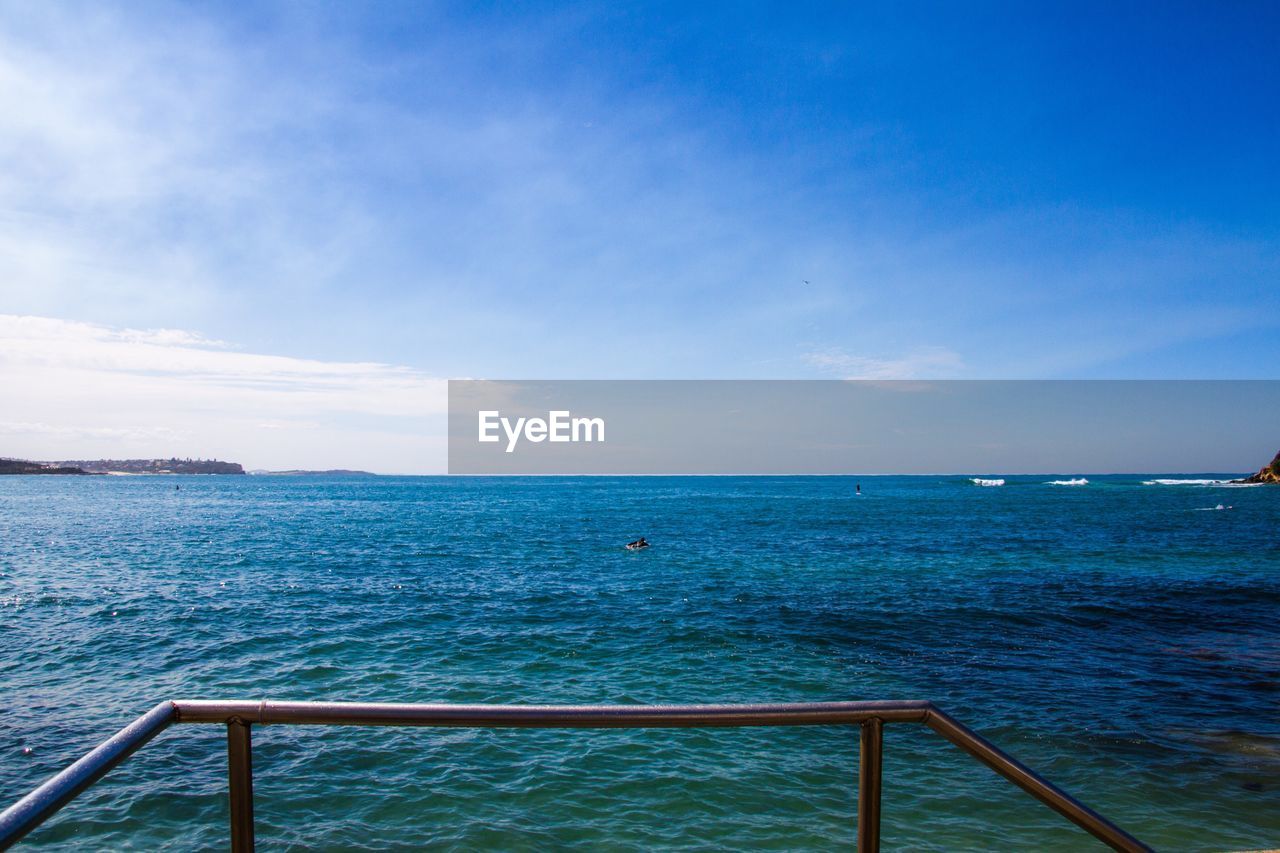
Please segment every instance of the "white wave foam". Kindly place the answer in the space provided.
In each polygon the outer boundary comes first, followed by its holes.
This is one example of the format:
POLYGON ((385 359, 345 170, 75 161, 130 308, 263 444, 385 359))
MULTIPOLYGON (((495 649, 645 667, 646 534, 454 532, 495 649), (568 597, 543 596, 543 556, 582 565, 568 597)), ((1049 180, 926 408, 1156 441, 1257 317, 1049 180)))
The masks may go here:
POLYGON ((1001 486, 1005 485, 1005 479, 993 479, 971 478, 971 482, 979 486, 990 487, 1001 486))
POLYGON ((1229 481, 1212 479, 1155 479, 1151 480, 1143 481, 1143 485, 1164 485, 1168 486, 1177 485, 1200 485, 1204 486, 1213 485, 1226 485, 1229 481))
POLYGON ((1050 481, 1046 484, 1050 485, 1069 486, 1079 486, 1088 485, 1089 481, 1085 478, 1072 478, 1074 479, 1062 480, 1058 480, 1050 481))

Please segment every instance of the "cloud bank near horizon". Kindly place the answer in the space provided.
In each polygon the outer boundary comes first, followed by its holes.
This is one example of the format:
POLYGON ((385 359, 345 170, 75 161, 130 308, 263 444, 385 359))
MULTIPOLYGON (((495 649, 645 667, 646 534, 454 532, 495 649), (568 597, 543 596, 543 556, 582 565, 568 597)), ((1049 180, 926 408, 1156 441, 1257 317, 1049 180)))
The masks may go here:
POLYGON ((379 363, 327 361, 245 352, 188 331, 169 329, 129 329, 43 317, 0 315, 0 387, 5 388, 5 416, 0 419, 0 454, 41 460, 112 457, 214 457, 241 462, 248 468, 358 468, 383 473, 443 473, 445 463, 446 382, 410 368, 379 363))

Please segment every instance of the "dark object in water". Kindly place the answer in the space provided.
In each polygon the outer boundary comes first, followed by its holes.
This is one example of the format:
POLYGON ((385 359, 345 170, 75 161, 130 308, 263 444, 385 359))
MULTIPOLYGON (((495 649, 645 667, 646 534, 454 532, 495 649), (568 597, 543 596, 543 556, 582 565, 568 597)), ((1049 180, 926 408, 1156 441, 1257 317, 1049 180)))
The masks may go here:
POLYGON ((650 547, 648 542, 644 537, 640 537, 639 539, 629 543, 625 547, 629 550, 638 550, 650 547))

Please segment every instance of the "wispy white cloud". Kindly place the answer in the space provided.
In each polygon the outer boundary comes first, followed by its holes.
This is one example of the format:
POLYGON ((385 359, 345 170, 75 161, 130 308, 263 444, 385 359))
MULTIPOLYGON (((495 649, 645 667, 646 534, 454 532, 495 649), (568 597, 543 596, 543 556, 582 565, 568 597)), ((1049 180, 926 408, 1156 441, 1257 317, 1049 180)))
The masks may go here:
MULTIPOLYGON (((440 366, 452 373, 526 371, 562 374, 582 350, 595 352, 589 370, 662 374, 710 341, 717 352, 754 348, 781 319, 797 327, 828 306, 830 294, 798 300, 776 284, 848 266, 810 226, 799 192, 765 185, 716 133, 691 118, 678 93, 573 85, 552 92, 493 68, 494 34, 447 28, 403 54, 371 61, 354 42, 318 26, 302 36, 256 33, 246 42, 189 7, 150 20, 109 4, 78 14, 38 5, 0 22, 0 302, 9 311, 139 325, 199 326, 236 340, 287 340, 315 353, 330 350, 335 316, 361 320, 342 325, 344 350, 440 366), (638 330, 616 318, 656 308, 668 317, 638 330), (751 299, 725 299, 729 288, 754 294, 751 299)), ((547 14, 545 25, 507 34, 527 57, 556 51, 576 33, 547 14)))
POLYGON ((242 352, 183 330, 134 330, 42 317, 0 315, 0 386, 5 387, 7 421, 0 423, 0 433, 9 438, 3 454, 41 458, 78 458, 99 455, 217 455, 260 467, 365 467, 383 471, 443 471, 443 420, 447 404, 444 382, 405 367, 368 362, 333 362, 242 352))
POLYGON ((187 8, 146 18, 107 3, 71 8, 50 3, 0 7, 0 295, 9 309, 62 316, 71 313, 122 324, 233 316, 274 288, 305 292, 341 266, 351 241, 368 232, 358 197, 333 185, 335 157, 316 132, 321 116, 333 108, 327 92, 279 71, 272 52, 236 43, 229 33, 187 8))
POLYGON ((843 379, 894 380, 959 378, 965 372, 965 363, 957 353, 942 347, 923 347, 896 358, 872 357, 852 354, 840 348, 832 347, 808 353, 805 357, 806 362, 826 374, 843 379))
MULTIPOLYGON (((751 144, 732 108, 708 109, 707 93, 681 74, 642 86, 643 69, 588 56, 580 67, 564 46, 583 42, 580 21, 599 13, 578 9, 512 18, 416 7, 414 32, 391 44, 360 30, 364 12, 233 14, 192 5, 165 6, 161 15, 133 5, 0 2, 0 304, 5 312, 86 319, 115 326, 197 328, 256 349, 422 365, 448 374, 594 376, 853 375, 1068 376, 1148 352, 1249 332, 1275 316, 1275 240, 1251 241, 1209 228, 1069 204, 970 207, 967 188, 937 205, 939 187, 915 185, 874 122, 771 148, 751 144), (844 346, 798 358, 797 346, 844 346), (1196 329, 1182 318, 1221 318, 1196 329)), ((1243 357, 1270 369, 1267 353, 1243 357)))

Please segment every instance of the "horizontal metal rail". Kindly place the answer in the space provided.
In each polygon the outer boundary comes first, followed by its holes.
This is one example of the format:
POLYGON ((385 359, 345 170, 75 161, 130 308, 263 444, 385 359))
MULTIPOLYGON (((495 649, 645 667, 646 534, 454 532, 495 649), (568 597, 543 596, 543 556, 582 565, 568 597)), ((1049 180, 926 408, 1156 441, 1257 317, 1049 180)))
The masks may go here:
POLYGON ((235 719, 261 724, 283 724, 511 728, 653 728, 791 726, 857 724, 874 717, 887 721, 924 722, 934 707, 927 701, 854 702, 716 705, 504 705, 414 704, 262 701, 174 701, 178 723, 225 723, 235 719))
POLYGON ((856 725, 861 729, 857 847, 864 853, 875 853, 879 849, 882 731, 885 723, 922 723, 1099 840, 1120 851, 1150 851, 1146 845, 927 701, 901 701, 723 705, 484 705, 180 700, 162 703, 0 814, 0 850, 8 848, 172 723, 224 724, 227 729, 232 848, 236 851, 253 850, 251 727, 265 724, 511 728, 657 728, 856 725))

